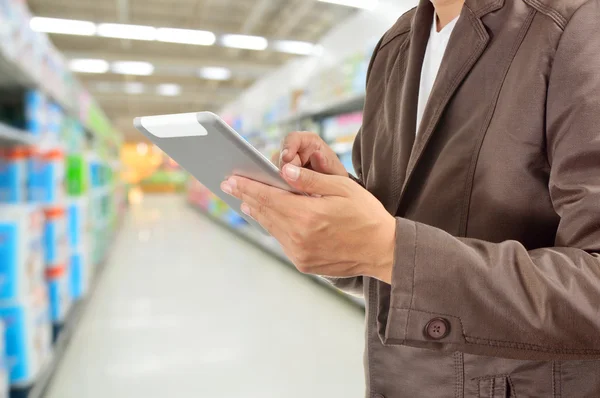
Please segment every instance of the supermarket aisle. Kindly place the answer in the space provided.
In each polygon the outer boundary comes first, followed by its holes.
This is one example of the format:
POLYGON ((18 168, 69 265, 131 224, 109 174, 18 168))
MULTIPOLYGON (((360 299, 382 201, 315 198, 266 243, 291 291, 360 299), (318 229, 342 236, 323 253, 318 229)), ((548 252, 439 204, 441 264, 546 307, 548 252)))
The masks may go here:
POLYGON ((364 397, 364 379, 362 374, 363 318, 362 313, 341 299, 198 214, 186 205, 183 198, 172 196, 146 197, 140 206, 131 209, 116 242, 108 265, 60 366, 47 396, 51 398, 161 397, 253 398, 364 397))

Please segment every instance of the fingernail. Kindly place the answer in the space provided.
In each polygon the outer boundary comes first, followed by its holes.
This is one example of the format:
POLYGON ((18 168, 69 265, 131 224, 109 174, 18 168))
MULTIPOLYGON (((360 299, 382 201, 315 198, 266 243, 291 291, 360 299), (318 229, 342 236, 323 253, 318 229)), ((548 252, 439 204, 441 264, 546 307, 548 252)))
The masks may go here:
POLYGON ((298 179, 300 175, 300 170, 301 169, 296 166, 291 164, 287 164, 284 169, 286 169, 284 171, 288 178, 294 181, 298 180, 298 179))
POLYGON ((232 194, 232 189, 228 182, 225 182, 221 184, 221 187, 222 191, 230 195, 232 194))
POLYGON ((250 208, 246 203, 242 203, 241 207, 241 211, 245 214, 249 216, 251 215, 250 212, 250 208))
POLYGON ((283 149, 280 155, 281 159, 282 158, 287 155, 289 151, 287 150, 289 149, 283 149))
POLYGON ((229 178, 227 181, 228 185, 232 188, 230 189, 235 189, 237 186, 237 181, 233 178, 229 178))

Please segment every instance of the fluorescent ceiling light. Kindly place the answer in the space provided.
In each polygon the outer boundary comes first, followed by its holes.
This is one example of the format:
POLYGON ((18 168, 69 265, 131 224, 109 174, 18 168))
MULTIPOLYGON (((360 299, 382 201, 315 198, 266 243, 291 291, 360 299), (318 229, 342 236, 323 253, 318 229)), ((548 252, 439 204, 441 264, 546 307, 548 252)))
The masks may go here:
POLYGON ((334 4, 350 7, 370 10, 374 9, 378 5, 378 0, 320 0, 318 1, 334 4))
POLYGON ((108 23, 104 24, 99 24, 97 32, 99 36, 106 37, 124 39, 152 41, 156 39, 156 28, 148 26, 135 25, 115 24, 108 23))
POLYGON ((230 70, 226 68, 220 67, 207 67, 199 69, 199 77, 210 80, 217 80, 221 81, 230 79, 232 74, 230 70))
POLYGON ((138 94, 142 94, 145 90, 145 88, 143 84, 138 82, 131 82, 125 84, 125 92, 128 94, 136 95, 138 94))
POLYGON ((180 86, 176 84, 161 84, 157 86, 157 92, 159 95, 166 96, 178 96, 181 92, 181 86, 180 86))
POLYGON ((63 34, 75 35, 92 36, 96 34, 96 26, 93 22, 86 21, 39 17, 33 17, 30 21, 30 26, 32 30, 39 32, 63 34))
POLYGON ((258 36, 238 35, 232 34, 229 34, 222 36, 221 41, 224 46, 229 47, 242 49, 257 50, 265 50, 268 46, 268 42, 266 38, 258 36))
POLYGON ((111 69, 113 73, 129 75, 151 75, 154 71, 154 66, 148 62, 126 61, 118 61, 111 64, 111 69))
POLYGON ((164 28, 158 28, 156 38, 158 41, 174 43, 201 45, 208 46, 213 45, 216 41, 216 37, 214 33, 208 31, 184 29, 164 28))
POLYGON ((69 67, 71 71, 83 73, 106 73, 109 69, 109 65, 107 61, 99 59, 74 59, 69 62, 69 67))
POLYGON ((281 40, 274 43, 274 48, 278 51, 292 54, 303 55, 308 55, 312 54, 315 50, 316 47, 313 43, 298 41, 281 40))

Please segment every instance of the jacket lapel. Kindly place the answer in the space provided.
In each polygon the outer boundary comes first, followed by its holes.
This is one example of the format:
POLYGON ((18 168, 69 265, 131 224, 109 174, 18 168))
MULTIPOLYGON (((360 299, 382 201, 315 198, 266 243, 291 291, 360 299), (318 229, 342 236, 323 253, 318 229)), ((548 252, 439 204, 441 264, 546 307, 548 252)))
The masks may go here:
MULTIPOLYGON (((405 178, 402 178, 403 184, 398 200, 399 205, 417 165, 440 119, 450 100, 460 85, 483 53, 491 38, 481 20, 482 16, 503 6, 505 0, 467 0, 451 37, 422 119, 406 168, 405 178)), ((410 135, 414 138, 416 126, 416 114, 420 77, 425 51, 433 18, 433 9, 429 0, 422 0, 415 16, 414 35, 414 40, 411 44, 407 74, 407 92, 403 99, 402 126, 401 132, 403 136, 410 135)))

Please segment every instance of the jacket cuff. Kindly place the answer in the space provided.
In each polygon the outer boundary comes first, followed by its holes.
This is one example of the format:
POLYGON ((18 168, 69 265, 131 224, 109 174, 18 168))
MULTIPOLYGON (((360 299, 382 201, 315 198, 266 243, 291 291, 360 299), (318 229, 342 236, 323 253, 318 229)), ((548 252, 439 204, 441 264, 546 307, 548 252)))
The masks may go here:
POLYGON ((396 218, 396 241, 390 294, 379 294, 378 318, 380 338, 384 344, 399 345, 409 342, 413 345, 428 347, 433 344, 439 349, 440 343, 449 345, 465 343, 462 326, 459 318, 448 314, 434 313, 418 309, 418 303, 426 302, 430 299, 427 286, 417 286, 415 276, 426 267, 432 267, 427 263, 426 258, 440 258, 430 253, 423 253, 422 248, 429 248, 436 247, 435 242, 423 242, 429 237, 419 235, 419 224, 402 218, 396 218))
POLYGON ((352 180, 360 185, 364 188, 365 186, 362 181, 354 176, 350 173, 348 173, 348 177, 352 180))

